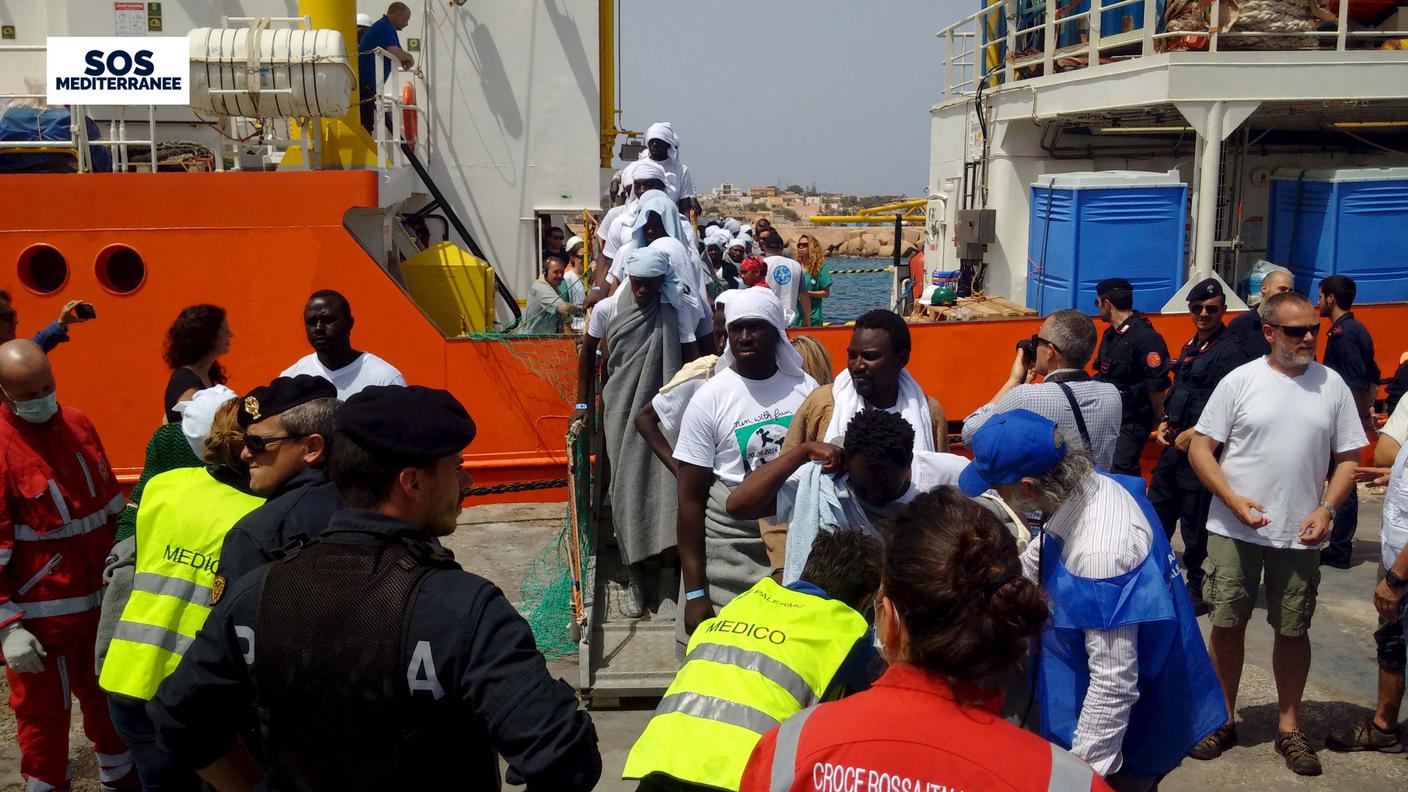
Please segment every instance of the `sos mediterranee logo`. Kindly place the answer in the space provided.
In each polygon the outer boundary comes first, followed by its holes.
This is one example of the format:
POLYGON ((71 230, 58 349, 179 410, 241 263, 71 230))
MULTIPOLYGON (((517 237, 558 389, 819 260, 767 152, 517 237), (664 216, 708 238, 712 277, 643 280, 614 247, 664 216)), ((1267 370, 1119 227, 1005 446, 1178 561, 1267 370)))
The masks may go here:
POLYGON ((49 37, 47 47, 47 101, 52 104, 106 105, 189 105, 189 47, 185 37, 49 37))

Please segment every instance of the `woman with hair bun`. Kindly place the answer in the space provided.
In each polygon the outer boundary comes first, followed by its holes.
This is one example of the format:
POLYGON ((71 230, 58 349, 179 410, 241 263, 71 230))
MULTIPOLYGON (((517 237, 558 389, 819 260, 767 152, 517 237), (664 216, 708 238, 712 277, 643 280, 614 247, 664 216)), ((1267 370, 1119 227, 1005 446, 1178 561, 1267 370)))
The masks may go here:
POLYGON ((999 717, 1000 696, 995 681, 1026 655, 1028 640, 1039 633, 1048 614, 1044 593, 1023 575, 1014 539, 990 513, 948 486, 918 496, 883 529, 885 541, 880 602, 876 609, 876 632, 890 667, 869 691, 802 711, 765 736, 754 749, 741 785, 742 791, 852 789, 979 789, 1107 791, 1111 788, 1080 759, 999 717))

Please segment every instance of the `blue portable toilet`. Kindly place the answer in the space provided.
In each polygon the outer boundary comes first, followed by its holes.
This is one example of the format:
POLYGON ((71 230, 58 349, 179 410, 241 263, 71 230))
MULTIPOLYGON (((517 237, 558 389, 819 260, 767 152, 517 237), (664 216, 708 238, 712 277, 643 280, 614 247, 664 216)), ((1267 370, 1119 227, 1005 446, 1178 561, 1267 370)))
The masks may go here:
POLYGON ((1268 236, 1268 258, 1292 271, 1296 290, 1312 296, 1321 279, 1335 273, 1354 278, 1357 289, 1356 303, 1408 301, 1408 184, 1408 167, 1358 167, 1320 170, 1277 169, 1271 182, 1268 236))
POLYGON ((1118 276, 1129 280, 1134 288, 1134 306, 1138 311, 1158 312, 1182 284, 1188 189, 1177 172, 1100 171, 1042 175, 1031 187, 1026 305, 1043 315, 1068 307, 1092 313, 1095 307, 1095 285, 1105 278, 1118 276))

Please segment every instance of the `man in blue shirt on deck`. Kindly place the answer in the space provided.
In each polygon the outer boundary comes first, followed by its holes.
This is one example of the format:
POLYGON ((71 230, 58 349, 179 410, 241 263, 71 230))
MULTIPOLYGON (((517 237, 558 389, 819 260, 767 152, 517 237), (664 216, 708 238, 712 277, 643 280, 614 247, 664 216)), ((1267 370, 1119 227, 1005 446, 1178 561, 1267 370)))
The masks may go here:
MULTIPOLYGON (((402 68, 409 71, 415 63, 411 55, 401 48, 397 31, 404 29, 409 23, 411 16, 410 8, 403 2, 393 2, 388 7, 386 13, 363 33, 358 43, 360 108, 362 125, 372 134, 375 115, 373 99, 376 87, 375 63, 380 58, 372 52, 379 46, 398 59, 402 68)), ((389 63, 384 69, 383 77, 390 76, 389 63)))

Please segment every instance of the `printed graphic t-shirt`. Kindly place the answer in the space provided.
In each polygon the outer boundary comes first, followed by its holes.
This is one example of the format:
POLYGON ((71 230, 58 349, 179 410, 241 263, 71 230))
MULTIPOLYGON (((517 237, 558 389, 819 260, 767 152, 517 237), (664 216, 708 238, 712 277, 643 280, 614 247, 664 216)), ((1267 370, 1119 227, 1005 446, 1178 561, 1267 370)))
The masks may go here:
POLYGON ((747 380, 730 368, 709 379, 697 392, 684 413, 673 457, 679 461, 709 468, 729 487, 736 487, 747 474, 777 457, 796 409, 817 384, 809 375, 794 376, 779 371, 767 380, 747 380))
POLYGON ((799 306, 798 296, 803 272, 799 263, 793 259, 780 255, 770 255, 763 260, 767 263, 766 282, 780 301, 784 309, 784 318, 787 325, 791 326, 796 323, 799 306))

